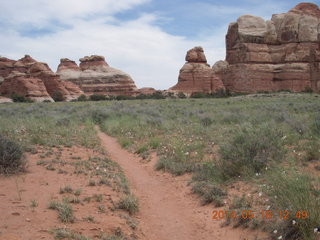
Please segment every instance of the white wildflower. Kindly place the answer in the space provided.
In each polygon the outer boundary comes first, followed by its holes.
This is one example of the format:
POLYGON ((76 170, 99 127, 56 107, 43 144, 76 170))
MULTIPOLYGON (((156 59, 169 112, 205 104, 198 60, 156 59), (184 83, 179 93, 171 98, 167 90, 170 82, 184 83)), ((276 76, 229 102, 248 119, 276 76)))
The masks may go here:
POLYGON ((276 230, 274 230, 273 233, 275 234, 279 231, 276 230))
POLYGON ((278 239, 282 239, 282 236, 279 236, 278 239))
POLYGON ((263 196, 262 195, 262 192, 259 192, 259 197, 263 196))
POLYGON ((293 219, 292 224, 295 225, 296 223, 295 219, 294 221, 293 219))

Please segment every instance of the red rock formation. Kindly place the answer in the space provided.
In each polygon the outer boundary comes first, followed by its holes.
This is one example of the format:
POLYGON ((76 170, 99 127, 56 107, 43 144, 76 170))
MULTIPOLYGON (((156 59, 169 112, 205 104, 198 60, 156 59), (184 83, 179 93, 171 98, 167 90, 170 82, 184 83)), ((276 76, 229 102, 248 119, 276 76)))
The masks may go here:
POLYGON ((175 92, 183 92, 189 94, 197 92, 208 93, 212 93, 216 92, 221 89, 224 90, 224 86, 220 78, 216 76, 208 64, 205 56, 202 47, 195 47, 187 52, 186 59, 187 63, 181 68, 177 84, 173 87, 168 90, 175 92))
POLYGON ((60 71, 68 70, 79 71, 81 70, 79 66, 74 62, 76 61, 73 61, 67 58, 64 58, 60 60, 60 65, 59 63, 58 70, 57 69, 58 73, 60 71))
POLYGON ((139 88, 137 93, 138 95, 140 94, 147 95, 151 95, 157 92, 158 91, 153 88, 139 88))
POLYGON ((14 94, 16 94, 22 96, 27 97, 35 101, 40 102, 45 101, 43 100, 53 101, 53 100, 50 95, 49 95, 43 82, 41 79, 33 77, 24 73, 16 72, 18 71, 13 71, 3 82, 0 86, 0 94, 4 95, 5 96, 10 96, 14 94))
POLYGON ((309 3, 301 3, 287 13, 273 15, 271 21, 265 21, 261 18, 249 15, 245 15, 238 18, 237 22, 230 24, 226 38, 227 53, 226 60, 230 65, 222 71, 214 69, 217 74, 221 76, 227 89, 234 92, 248 92, 290 90, 294 92, 299 92, 310 88, 317 93, 320 89, 320 70, 319 66, 320 58, 320 28, 318 27, 320 23, 320 11, 317 5, 309 3))
POLYGON ((53 99, 57 94, 61 94, 64 100, 69 101, 77 98, 83 93, 80 88, 70 82, 65 81, 61 81, 58 75, 52 72, 47 64, 38 62, 29 56, 27 54, 25 57, 17 61, 4 58, 0 58, 0 76, 2 77, 3 81, 0 87, 0 93, 9 96, 15 93, 16 94, 31 98, 35 101, 42 101, 46 100, 53 101, 53 99))
POLYGON ((72 82, 77 85, 88 95, 94 94, 113 95, 123 95, 132 96, 137 94, 138 90, 134 82, 131 77, 127 74, 121 71, 111 67, 106 63, 104 57, 95 55, 89 56, 80 59, 80 68, 75 66, 75 63, 70 64, 70 60, 61 59, 61 62, 58 68, 57 72, 62 80, 67 80, 72 82))

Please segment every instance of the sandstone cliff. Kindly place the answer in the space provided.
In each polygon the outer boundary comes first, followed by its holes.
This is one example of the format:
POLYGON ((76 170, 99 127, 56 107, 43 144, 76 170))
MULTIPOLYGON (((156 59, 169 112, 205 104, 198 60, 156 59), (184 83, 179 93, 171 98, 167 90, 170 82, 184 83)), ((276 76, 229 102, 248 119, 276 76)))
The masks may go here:
POLYGON ((72 82, 79 86, 87 95, 95 94, 112 95, 121 95, 132 96, 137 94, 138 90, 134 82, 131 77, 127 74, 117 69, 110 67, 102 56, 93 55, 89 57, 85 57, 80 59, 80 67, 73 61, 65 58, 60 60, 60 64, 58 67, 57 73, 62 80, 67 80, 72 82))
POLYGON ((309 3, 301 3, 287 13, 273 15, 271 20, 266 21, 259 17, 249 15, 245 15, 238 18, 237 22, 231 23, 226 36, 226 62, 221 66, 221 62, 213 67, 213 71, 222 78, 226 88, 231 91, 236 92, 248 92, 289 90, 295 92, 299 92, 310 89, 316 92, 320 91, 320 70, 319 66, 320 58, 320 10, 317 5, 309 3))
POLYGON ((187 61, 181 69, 179 74, 178 83, 168 90, 178 92, 183 92, 189 94, 191 94, 196 92, 211 93, 217 92, 219 90, 224 90, 224 86, 220 78, 216 75, 214 73, 210 67, 207 63, 206 57, 202 48, 203 47, 195 47, 188 51, 185 60, 187 61))

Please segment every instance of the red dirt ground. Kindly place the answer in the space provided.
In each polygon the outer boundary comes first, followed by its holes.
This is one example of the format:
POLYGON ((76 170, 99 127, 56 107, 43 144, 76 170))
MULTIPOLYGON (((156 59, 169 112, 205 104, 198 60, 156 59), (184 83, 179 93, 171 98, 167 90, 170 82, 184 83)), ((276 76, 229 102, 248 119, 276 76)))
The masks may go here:
POLYGON ((108 153, 108 157, 120 165, 129 181, 133 193, 140 199, 140 212, 133 217, 139 221, 138 229, 134 230, 128 225, 127 220, 129 216, 127 212, 112 209, 113 204, 122 194, 105 185, 88 186, 89 176, 74 174, 74 167, 70 164, 78 159, 85 160, 93 156, 104 156, 99 152, 78 147, 54 149, 54 153, 44 158, 39 157, 49 150, 40 147, 37 154, 27 154, 28 164, 28 173, 7 177, 0 177, 0 240, 15 240, 54 239, 53 235, 48 232, 53 229, 66 228, 97 240, 100 233, 112 234, 120 230, 131 239, 152 240, 207 240, 212 239, 223 240, 268 239, 265 234, 259 231, 245 230, 241 228, 221 227, 223 220, 212 220, 212 211, 216 209, 211 205, 202 206, 198 197, 192 193, 190 187, 186 186, 191 176, 175 177, 167 173, 154 171, 153 167, 157 159, 156 155, 152 155, 152 160, 147 163, 137 156, 121 148, 116 139, 106 135, 97 129, 102 145, 108 153), (51 200, 61 200, 70 194, 59 194, 60 188, 69 185, 74 189, 82 188, 82 192, 80 196, 81 204, 72 204, 76 219, 75 223, 64 224, 58 219, 56 210, 47 209, 51 200), (49 171, 45 167, 37 164, 40 160, 51 160, 58 155, 67 164, 54 163, 55 171, 49 171), (95 194, 103 194, 103 202, 92 201, 88 203, 82 200, 86 197, 91 197, 95 194), (101 213, 97 210, 99 205, 103 205, 107 208, 105 213, 101 213), (94 224, 83 219, 88 216, 94 216, 94 224), (32 200, 36 200, 38 204, 33 210, 30 206, 32 200), (67 172, 59 175, 59 169, 67 172))
POLYGON ((210 239, 225 240, 262 239, 266 239, 266 234, 256 231, 246 230, 220 226, 222 222, 219 220, 212 220, 212 211, 215 210, 213 206, 201 206, 198 197, 193 194, 187 184, 190 179, 190 176, 174 177, 169 174, 160 172, 154 171, 153 167, 156 160, 155 155, 148 164, 142 163, 142 159, 131 153, 121 148, 117 140, 99 131, 98 134, 102 142, 103 147, 107 150, 110 158, 121 166, 131 185, 131 188, 140 201, 140 212, 138 216, 140 220, 140 226, 146 240, 199 240, 201 239, 206 240, 210 239))

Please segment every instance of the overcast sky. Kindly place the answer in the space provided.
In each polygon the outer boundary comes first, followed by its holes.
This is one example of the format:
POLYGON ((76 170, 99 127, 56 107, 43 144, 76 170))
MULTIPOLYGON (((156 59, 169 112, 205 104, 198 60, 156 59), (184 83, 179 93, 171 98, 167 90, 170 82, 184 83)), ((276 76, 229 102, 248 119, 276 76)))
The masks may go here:
MULTIPOLYGON (((54 72, 61 58, 69 58, 78 62, 81 57, 94 54, 103 55, 110 66, 120 69, 130 74, 139 88, 144 87, 153 87, 157 89, 166 89, 176 84, 179 70, 184 63, 186 51, 195 46, 203 46, 209 64, 225 58, 225 36, 229 22, 236 21, 238 17, 244 14, 256 15, 270 20, 272 14, 286 12, 301 1, 291 0, 227 0, 221 1, 207 0, 50 0, 0 0, 0 55, 13 59, 18 59, 29 53, 37 61, 47 62, 54 72)), ((320 6, 320 0, 312 1, 320 6)))

